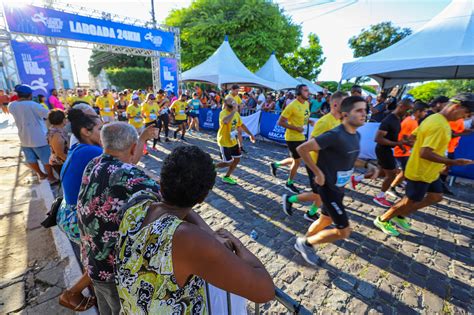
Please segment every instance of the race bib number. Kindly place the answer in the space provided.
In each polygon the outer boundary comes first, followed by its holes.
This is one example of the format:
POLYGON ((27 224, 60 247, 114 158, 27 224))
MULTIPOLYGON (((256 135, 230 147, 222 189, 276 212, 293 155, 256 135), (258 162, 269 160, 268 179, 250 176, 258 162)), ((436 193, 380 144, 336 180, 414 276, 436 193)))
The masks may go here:
POLYGON ((105 107, 104 110, 104 112, 111 112, 111 108, 107 107, 105 107))
POLYGON ((141 122, 142 120, 142 118, 140 117, 136 117, 134 118, 135 122, 141 122))
POLYGON ((157 115, 155 114, 150 114, 150 119, 152 120, 156 120, 157 119, 157 115))
POLYGON ((180 110, 179 113, 180 115, 184 115, 185 114, 185 110, 180 110))
POLYGON ((344 187, 349 181, 353 173, 353 169, 345 171, 338 171, 337 174, 336 186, 339 187, 344 187))

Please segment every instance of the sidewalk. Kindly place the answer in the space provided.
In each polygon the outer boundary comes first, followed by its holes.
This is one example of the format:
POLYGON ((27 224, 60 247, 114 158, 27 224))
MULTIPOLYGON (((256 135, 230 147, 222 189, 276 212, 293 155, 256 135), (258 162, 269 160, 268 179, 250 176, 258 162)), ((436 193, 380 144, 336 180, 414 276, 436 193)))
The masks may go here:
POLYGON ((51 204, 53 197, 50 185, 45 181, 40 182, 22 161, 18 136, 15 128, 11 126, 12 121, 2 121, 0 125, 0 142, 1 146, 0 169, 0 314, 18 313, 25 314, 74 314, 74 312, 58 305, 58 297, 65 287, 69 287, 80 274, 80 270, 74 257, 70 245, 65 237, 56 227, 52 229, 44 229, 40 224, 51 204))

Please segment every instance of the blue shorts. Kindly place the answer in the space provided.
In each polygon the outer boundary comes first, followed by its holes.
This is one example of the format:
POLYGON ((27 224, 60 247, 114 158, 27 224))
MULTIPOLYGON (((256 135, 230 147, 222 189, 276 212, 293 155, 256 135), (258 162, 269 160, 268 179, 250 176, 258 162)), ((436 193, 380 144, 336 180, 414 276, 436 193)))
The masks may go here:
POLYGON ((194 118, 198 118, 199 117, 199 113, 190 112, 189 115, 190 117, 194 118))
POLYGON ((21 147, 25 156, 26 162, 27 163, 37 163, 38 160, 40 160, 42 164, 47 165, 45 164, 49 164, 49 159, 51 154, 51 150, 48 144, 47 146, 35 147, 21 147))
POLYGON ((432 183, 428 183, 419 181, 413 181, 406 178, 407 183, 406 188, 406 195, 409 199, 413 201, 418 202, 422 201, 427 193, 434 193, 443 194, 443 187, 440 177, 434 181, 432 183))

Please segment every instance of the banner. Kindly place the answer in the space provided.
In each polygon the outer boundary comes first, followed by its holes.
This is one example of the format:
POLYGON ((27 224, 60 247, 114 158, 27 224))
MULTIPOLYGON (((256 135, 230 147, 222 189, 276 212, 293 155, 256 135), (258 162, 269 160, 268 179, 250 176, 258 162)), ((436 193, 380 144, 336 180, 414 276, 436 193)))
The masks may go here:
POLYGON ((173 92, 179 98, 178 91, 178 71, 177 60, 173 58, 161 57, 160 60, 160 77, 162 89, 168 92, 173 92))
MULTIPOLYGON (((259 124, 261 113, 261 111, 257 111, 257 112, 248 116, 241 117, 243 124, 245 124, 249 130, 253 135, 258 135, 259 133, 259 124)), ((242 134, 245 138, 249 136, 244 132, 242 134)))
POLYGON ((11 40, 11 45, 15 58, 18 69, 19 78, 21 83, 29 85, 33 91, 33 96, 41 94, 47 97, 50 93, 50 90, 55 87, 52 72, 48 47, 44 44, 21 42, 11 40))
POLYGON ((200 111, 199 116, 199 120, 200 128, 209 130, 213 130, 217 131, 219 128, 219 115, 221 110, 219 109, 201 108, 200 111))
POLYGON ((264 137, 277 142, 282 143, 286 143, 284 136, 285 132, 285 128, 282 127, 276 124, 280 115, 266 112, 262 112, 260 122, 260 134, 264 137))
POLYGON ((175 49, 174 44, 174 33, 154 29, 150 29, 114 22, 108 20, 98 19, 30 5, 12 6, 5 3, 4 8, 9 31, 19 33, 54 37, 73 40, 83 41, 153 50, 165 52, 173 53, 175 49))
MULTIPOLYGON (((454 153, 456 159, 458 158, 462 158, 474 160, 474 134, 466 136, 462 136, 460 140, 459 145, 454 153)), ((474 165, 467 166, 454 166, 450 168, 450 173, 451 175, 465 178, 474 179, 474 165)))

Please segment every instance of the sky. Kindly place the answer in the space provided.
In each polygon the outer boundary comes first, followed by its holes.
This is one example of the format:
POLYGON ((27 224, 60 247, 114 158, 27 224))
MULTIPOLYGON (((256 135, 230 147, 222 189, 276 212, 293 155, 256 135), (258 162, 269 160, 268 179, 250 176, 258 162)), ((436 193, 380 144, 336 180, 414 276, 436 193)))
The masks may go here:
MULTIPOLYGON (((371 25, 384 21, 391 21, 397 26, 410 28, 414 31, 418 30, 442 10, 452 1, 448 0, 273 0, 281 6, 295 23, 302 25, 303 37, 303 45, 307 44, 307 35, 312 32, 319 36, 326 60, 317 81, 326 81, 330 80, 339 81, 343 63, 353 60, 352 51, 348 45, 349 38, 360 33, 362 29, 367 28, 371 25)), ((144 20, 150 19, 150 0, 102 0, 96 1, 85 0, 81 1, 67 1, 74 5, 87 7, 144 20)), ((71 49, 72 60, 76 65, 79 82, 88 82, 87 70, 90 51, 79 49, 71 49)), ((170 11, 175 8, 189 7, 191 0, 183 0, 165 1, 155 0, 155 9, 157 21, 162 23, 170 11)))

